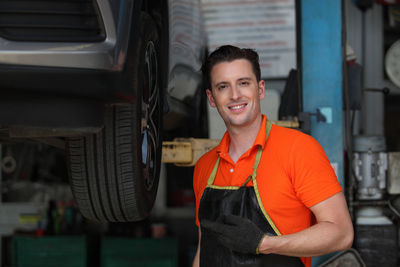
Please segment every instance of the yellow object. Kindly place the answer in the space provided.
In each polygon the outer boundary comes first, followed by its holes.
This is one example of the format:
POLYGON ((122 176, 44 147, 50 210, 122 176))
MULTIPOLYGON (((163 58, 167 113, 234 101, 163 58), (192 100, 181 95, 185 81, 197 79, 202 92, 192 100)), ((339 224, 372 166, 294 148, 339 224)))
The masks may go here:
POLYGON ((194 166, 198 159, 205 153, 212 149, 219 144, 220 140, 203 139, 187 138, 177 138, 173 140, 175 141, 163 142, 162 149, 162 163, 173 163, 178 166, 187 167, 194 166))
POLYGON ((36 224, 40 221, 42 220, 42 216, 37 214, 21 214, 19 217, 19 223, 24 224, 36 224))
MULTIPOLYGON (((178 166, 187 167, 194 166, 198 160, 201 156, 215 147, 219 144, 220 140, 210 139, 183 138, 182 138, 176 138, 172 141, 164 141, 162 145, 162 163, 173 163, 178 166)), ((271 123, 280 126, 288 128, 299 128, 300 126, 299 121, 271 121, 271 123)))

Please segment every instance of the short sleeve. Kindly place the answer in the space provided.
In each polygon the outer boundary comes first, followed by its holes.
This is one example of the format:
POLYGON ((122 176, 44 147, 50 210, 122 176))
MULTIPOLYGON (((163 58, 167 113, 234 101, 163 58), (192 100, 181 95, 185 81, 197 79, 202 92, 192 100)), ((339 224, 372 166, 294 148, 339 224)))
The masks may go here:
POLYGON ((290 176, 294 185, 296 195, 303 203, 306 207, 311 207, 336 194, 342 190, 335 173, 321 145, 311 136, 304 134, 299 134, 293 144, 290 155, 290 176))

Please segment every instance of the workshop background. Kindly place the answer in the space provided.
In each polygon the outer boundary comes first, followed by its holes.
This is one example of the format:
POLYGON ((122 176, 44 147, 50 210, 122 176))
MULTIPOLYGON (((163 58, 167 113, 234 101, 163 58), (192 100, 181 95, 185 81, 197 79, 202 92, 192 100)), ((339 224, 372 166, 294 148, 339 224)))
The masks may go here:
MULTIPOLYGON (((355 229, 353 249, 313 259, 313 266, 399 266, 400 178, 400 0, 333 0, 329 1, 307 0, 200 0, 199 5, 208 43, 208 52, 227 42, 242 47, 252 47, 259 52, 263 77, 266 81, 267 93, 261 109, 269 119, 298 129, 314 136, 323 146, 345 192, 355 229)), ((1 131, 0 224, 1 248, 1 266, 95 266, 108 267, 139 266, 190 266, 196 250, 198 233, 195 224, 195 201, 192 186, 193 164, 196 158, 175 164, 170 154, 163 156, 156 200, 150 216, 136 222, 98 222, 86 219, 79 211, 70 188, 70 175, 66 165, 66 151, 60 147, 26 138, 6 138, 1 131)), ((203 111, 194 123, 191 116, 180 118, 180 126, 163 129, 163 153, 169 149, 174 153, 183 153, 179 146, 191 146, 202 153, 222 137, 225 127, 215 110, 210 108, 201 94, 197 93, 188 103, 199 102, 203 111)), ((168 0, 169 12, 191 13, 196 1, 184 0, 168 0)), ((187 29, 176 27, 170 36, 190 35, 187 29)), ((175 87, 186 81, 178 77, 174 81, 175 87)), ((165 120, 175 120, 168 116, 176 110, 170 106, 170 114, 165 115, 165 120)), ((3 6, 0 0, 0 28, 3 6)), ((13 112, 6 115, 12 118, 13 112)))

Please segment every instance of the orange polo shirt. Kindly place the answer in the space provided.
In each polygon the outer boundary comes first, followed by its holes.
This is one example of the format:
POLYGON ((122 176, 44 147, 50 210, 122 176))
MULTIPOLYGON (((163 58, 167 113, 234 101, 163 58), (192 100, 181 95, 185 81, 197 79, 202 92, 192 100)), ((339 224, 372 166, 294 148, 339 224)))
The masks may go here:
MULTIPOLYGON (((318 203, 340 192, 342 189, 324 151, 317 141, 312 137, 295 130, 273 125, 267 141, 265 126, 267 117, 263 115, 262 124, 253 146, 234 163, 228 154, 230 139, 228 132, 226 132, 219 145, 201 157, 195 167, 193 184, 196 201, 196 223, 199 227, 198 212, 201 197, 213 167, 218 157, 221 158, 214 185, 221 186, 242 186, 247 177, 252 174, 252 170, 258 145, 264 149, 257 171, 257 182, 261 200, 266 211, 282 235, 298 232, 311 226, 314 218, 309 208, 318 203)), ((311 258, 302 258, 303 263, 307 266, 311 266, 311 258)), ((253 186, 251 180, 247 186, 253 186)))

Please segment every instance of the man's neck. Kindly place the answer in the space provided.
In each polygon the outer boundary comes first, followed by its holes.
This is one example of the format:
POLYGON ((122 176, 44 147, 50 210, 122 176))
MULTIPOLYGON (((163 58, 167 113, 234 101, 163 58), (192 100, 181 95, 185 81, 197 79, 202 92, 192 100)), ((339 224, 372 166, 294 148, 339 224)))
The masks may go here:
POLYGON ((239 128, 235 127, 231 127, 228 130, 230 138, 229 150, 229 154, 232 160, 236 163, 240 156, 253 146, 254 143, 257 136, 262 123, 262 118, 261 114, 250 124, 239 128))

